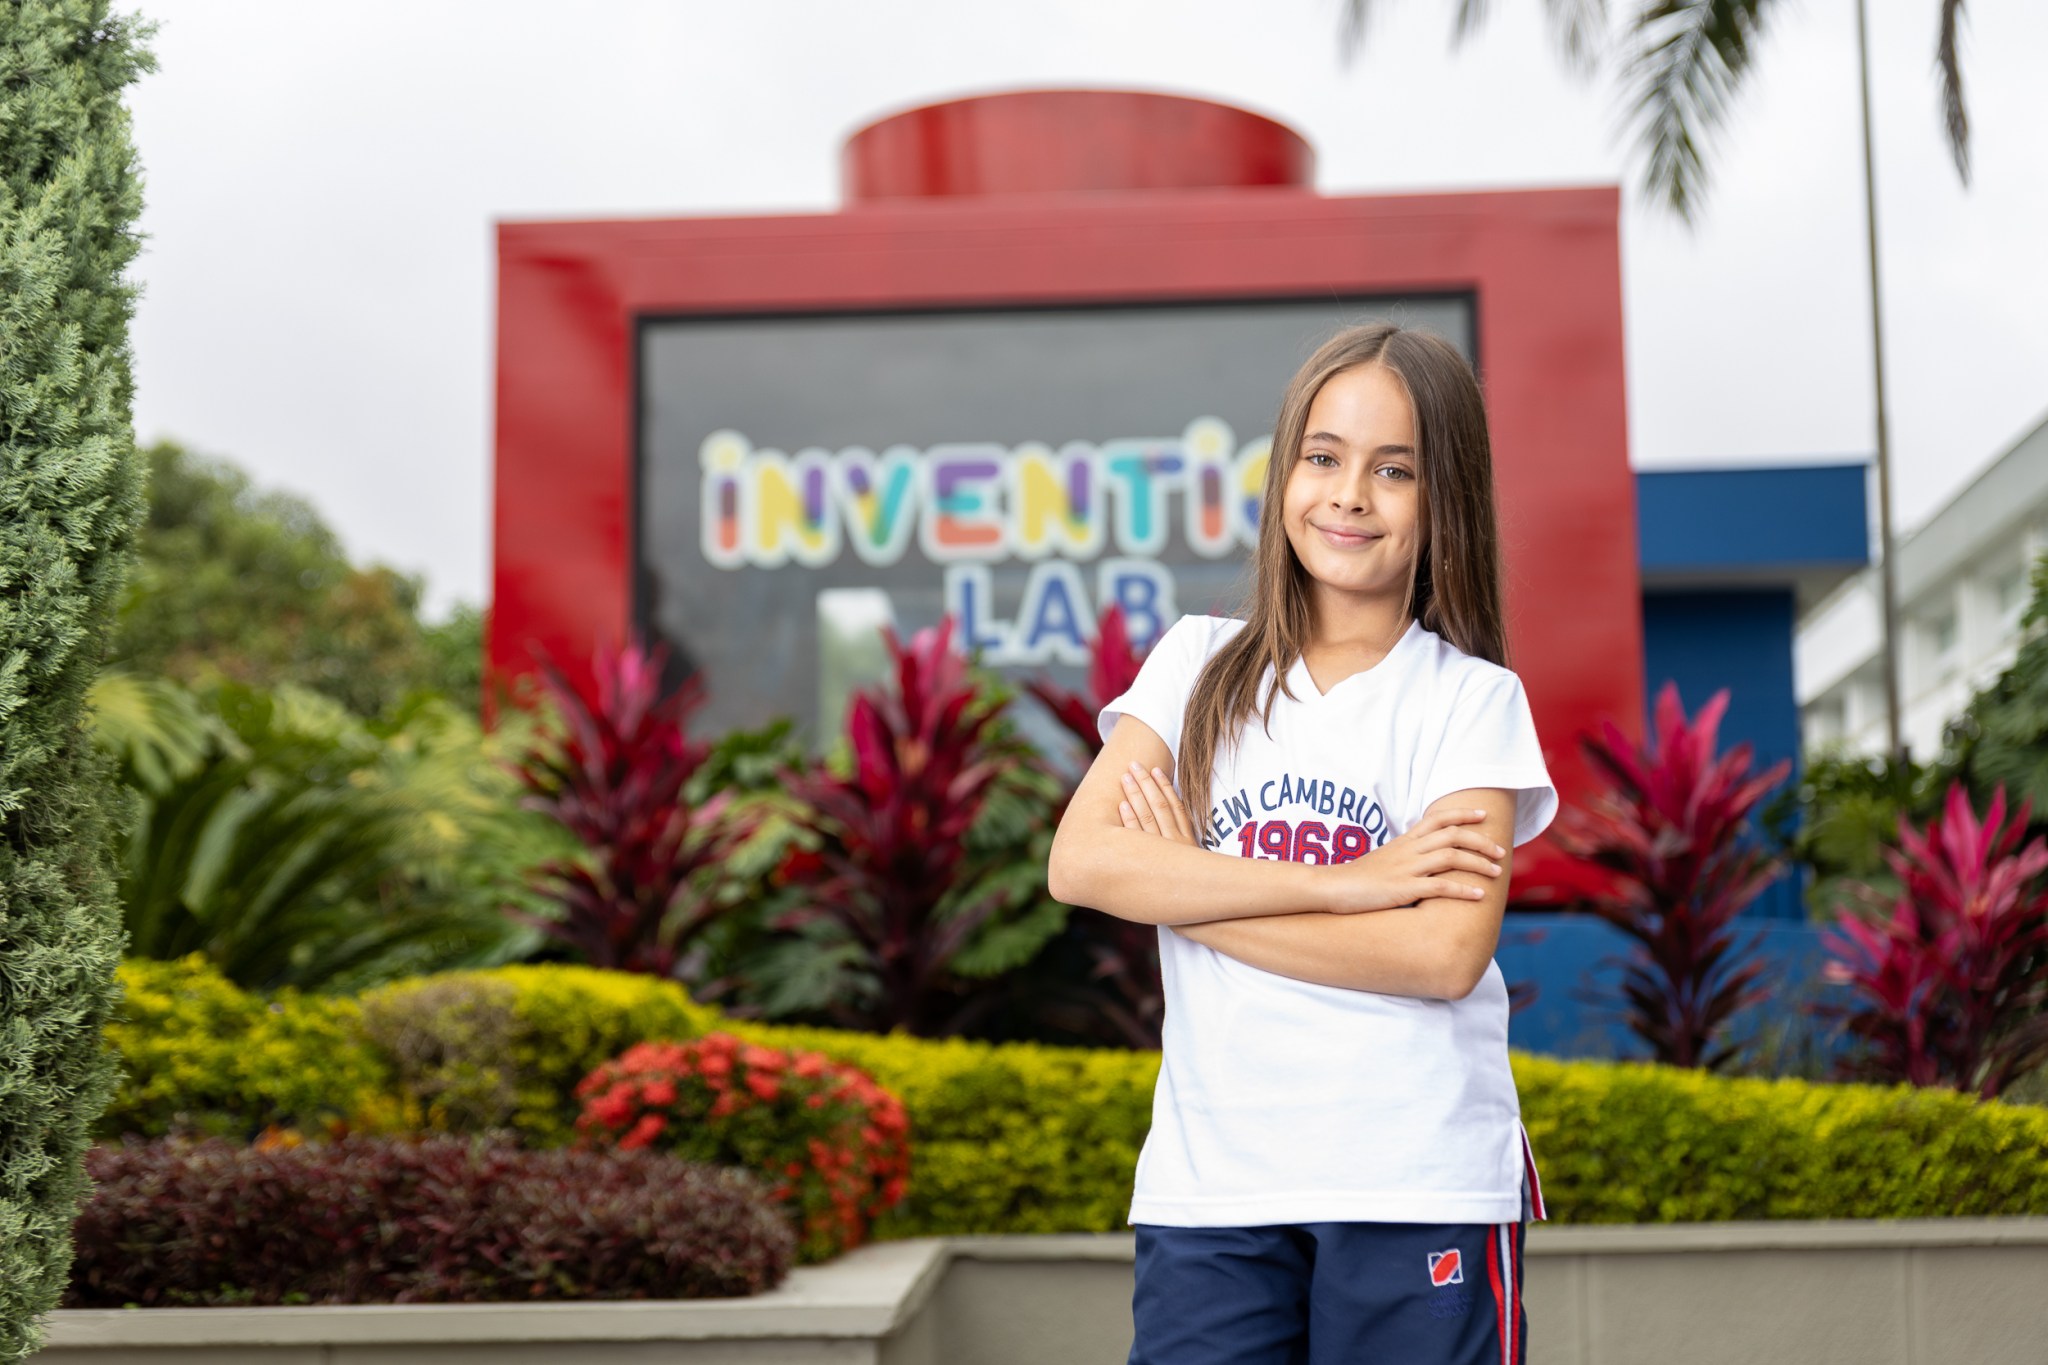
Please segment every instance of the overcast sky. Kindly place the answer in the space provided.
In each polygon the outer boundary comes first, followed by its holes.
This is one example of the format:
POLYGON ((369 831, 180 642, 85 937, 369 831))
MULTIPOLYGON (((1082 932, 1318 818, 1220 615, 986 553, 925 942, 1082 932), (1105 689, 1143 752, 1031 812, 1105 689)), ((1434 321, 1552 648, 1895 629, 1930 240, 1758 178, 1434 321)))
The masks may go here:
MULTIPOLYGON (((1638 468, 1867 456, 1874 444, 1852 0, 1780 0, 1752 80, 1715 152, 1716 180, 1700 227, 1689 231, 1636 194, 1612 79, 1573 80, 1551 54, 1538 0, 1500 0, 1483 35, 1453 53, 1442 0, 1386 0, 1363 52, 1347 66, 1338 54, 1340 0, 929 0, 550 3, 358 0, 347 6, 151 0, 160 68, 131 94, 147 199, 135 340, 139 438, 172 437, 312 499, 357 556, 426 575, 432 613, 488 592, 494 221, 510 219, 828 211, 839 205, 838 152, 845 134, 883 113, 953 95, 1040 86, 1144 88, 1232 101, 1289 122, 1317 149, 1317 189, 1328 194, 1609 183, 1629 185, 1622 232, 1631 457, 1638 468)), ((1939 134, 1933 60, 1938 0, 1870 0, 1896 516, 1912 527, 2048 411, 2048 128, 2037 90, 2048 48, 2048 8, 2033 0, 1971 0, 1963 54, 1974 137, 1974 185, 1960 187, 1939 134)))

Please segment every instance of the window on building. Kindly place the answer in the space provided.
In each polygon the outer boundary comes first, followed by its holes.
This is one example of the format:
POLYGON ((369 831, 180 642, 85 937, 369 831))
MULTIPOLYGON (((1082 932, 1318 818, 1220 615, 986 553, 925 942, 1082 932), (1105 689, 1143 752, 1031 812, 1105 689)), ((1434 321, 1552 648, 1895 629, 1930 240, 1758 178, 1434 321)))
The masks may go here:
POLYGON ((1945 680, 1957 671, 1960 663, 1960 637, 1957 614, 1951 610, 1927 619, 1923 626, 1932 677, 1938 680, 1945 680))
POLYGON ((1815 700, 1807 709, 1807 729, 1806 740, 1809 748, 1831 745, 1842 739, 1847 730, 1846 698, 1840 691, 1815 700))
POLYGON ((1994 585, 2001 636, 2017 633, 2028 599, 2028 576, 2023 566, 2014 566, 1997 578, 1994 585))

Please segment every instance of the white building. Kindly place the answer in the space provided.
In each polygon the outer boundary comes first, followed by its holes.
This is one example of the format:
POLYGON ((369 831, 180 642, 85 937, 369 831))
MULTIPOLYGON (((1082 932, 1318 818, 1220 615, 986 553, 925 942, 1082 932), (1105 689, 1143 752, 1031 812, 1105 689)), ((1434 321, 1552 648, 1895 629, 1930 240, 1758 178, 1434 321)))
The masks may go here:
MULTIPOLYGON (((1974 693, 1998 676, 2012 661, 2020 638, 2019 623, 2029 597, 2029 568, 2048 548, 2048 418, 2043 419, 1914 532, 1898 541, 1902 734, 1913 757, 1925 760, 1939 753, 1944 726, 1962 711, 1974 693)), ((1805 749, 1880 754, 1887 744, 1881 636, 1881 590, 1876 566, 1851 577, 1800 618, 1795 641, 1795 682, 1805 749)))

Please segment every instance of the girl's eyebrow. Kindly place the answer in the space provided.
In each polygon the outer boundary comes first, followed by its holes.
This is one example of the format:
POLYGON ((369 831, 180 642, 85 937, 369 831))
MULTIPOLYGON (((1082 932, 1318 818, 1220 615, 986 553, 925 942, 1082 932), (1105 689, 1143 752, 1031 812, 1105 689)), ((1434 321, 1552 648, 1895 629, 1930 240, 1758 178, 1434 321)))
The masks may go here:
MULTIPOLYGON (((1343 447, 1349 446, 1344 438, 1333 433, 1319 431, 1306 434, 1303 439, 1305 443, 1325 443, 1343 447)), ((1412 447, 1401 444, 1389 443, 1378 447, 1371 453, 1379 457, 1398 455, 1413 457, 1414 451, 1412 447)))

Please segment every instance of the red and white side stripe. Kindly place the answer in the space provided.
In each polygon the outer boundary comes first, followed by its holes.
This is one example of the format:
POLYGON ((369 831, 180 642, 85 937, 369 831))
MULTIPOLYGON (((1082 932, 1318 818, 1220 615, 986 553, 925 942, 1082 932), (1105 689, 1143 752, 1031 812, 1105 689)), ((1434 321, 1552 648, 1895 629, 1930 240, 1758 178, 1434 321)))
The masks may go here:
POLYGON ((1518 1123, 1520 1129, 1526 1176, 1531 1195, 1532 1216, 1534 1220, 1548 1220, 1533 1151, 1525 1128, 1518 1123))
POLYGON ((1495 1224, 1495 1235, 1488 1248, 1488 1272, 1496 1307, 1501 1365, 1523 1365, 1522 1347, 1524 1343, 1518 1330, 1522 1315, 1520 1263, 1516 1252, 1515 1235, 1517 1223, 1495 1224))

